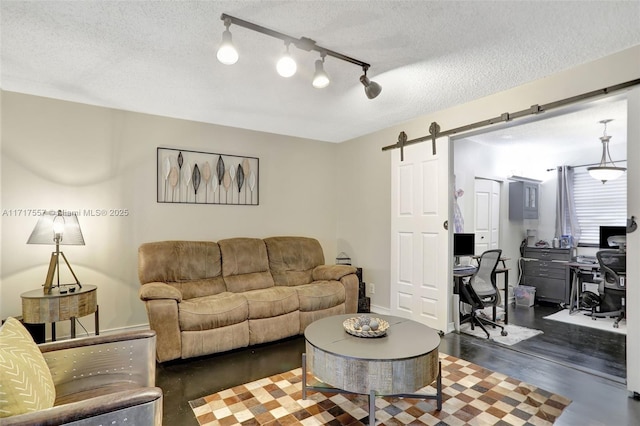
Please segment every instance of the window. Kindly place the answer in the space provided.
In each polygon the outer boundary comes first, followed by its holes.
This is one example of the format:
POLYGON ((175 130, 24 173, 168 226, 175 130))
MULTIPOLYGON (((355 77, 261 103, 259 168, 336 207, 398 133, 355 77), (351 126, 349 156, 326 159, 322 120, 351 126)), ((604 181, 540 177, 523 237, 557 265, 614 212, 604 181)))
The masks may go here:
MULTIPOLYGON (((577 167, 574 171, 574 194, 576 213, 581 230, 580 245, 597 246, 599 242, 599 229, 600 225, 615 226, 625 226, 627 215, 627 173, 614 181, 608 181, 604 184, 589 175, 586 167, 577 167)), ((626 162, 616 162, 617 166, 626 167, 626 162)))

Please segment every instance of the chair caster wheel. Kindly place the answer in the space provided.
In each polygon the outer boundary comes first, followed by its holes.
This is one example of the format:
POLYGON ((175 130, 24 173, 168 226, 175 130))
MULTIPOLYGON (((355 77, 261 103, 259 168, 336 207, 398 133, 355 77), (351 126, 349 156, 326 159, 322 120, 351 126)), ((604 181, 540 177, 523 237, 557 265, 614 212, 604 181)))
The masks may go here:
POLYGON ((501 331, 501 336, 507 336, 508 334, 508 332, 504 330, 501 331))

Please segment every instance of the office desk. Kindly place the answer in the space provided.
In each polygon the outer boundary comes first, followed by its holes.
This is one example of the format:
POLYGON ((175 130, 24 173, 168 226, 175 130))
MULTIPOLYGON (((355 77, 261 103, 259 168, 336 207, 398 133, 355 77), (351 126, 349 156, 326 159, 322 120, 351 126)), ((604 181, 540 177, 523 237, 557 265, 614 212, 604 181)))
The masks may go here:
MULTIPOLYGON (((462 285, 464 279, 474 275, 476 271, 457 271, 453 270, 454 288, 453 294, 454 298, 454 327, 455 331, 459 331, 460 319, 460 312, 459 289, 460 285, 462 285)), ((504 268, 497 268, 495 272, 497 274, 504 274, 504 294, 503 305, 505 314, 504 319, 505 326, 508 324, 508 305, 509 295, 508 276, 510 268, 502 267, 504 268)), ((493 308, 494 318, 496 313, 496 308, 495 305, 493 308)))
POLYGON ((580 310, 580 299, 582 291, 582 280, 580 276, 581 272, 595 272, 599 271, 599 263, 582 263, 573 261, 565 264, 565 266, 569 268, 571 284, 570 297, 569 310, 570 314, 580 310))

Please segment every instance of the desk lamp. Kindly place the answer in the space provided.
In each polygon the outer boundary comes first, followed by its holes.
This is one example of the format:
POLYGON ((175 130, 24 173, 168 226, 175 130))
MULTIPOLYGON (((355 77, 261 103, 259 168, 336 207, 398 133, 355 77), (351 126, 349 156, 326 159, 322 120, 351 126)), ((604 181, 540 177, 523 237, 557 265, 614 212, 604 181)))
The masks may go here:
MULTIPOLYGON (((55 252, 52 252, 48 270, 44 286, 44 294, 51 294, 53 289, 53 283, 54 275, 57 276, 56 286, 61 293, 66 293, 66 290, 60 290, 60 257, 61 255, 75 280, 75 284, 63 284, 63 286, 70 285, 77 285, 80 289, 82 287, 63 252, 59 249, 59 245, 83 245, 85 244, 76 213, 63 212, 62 210, 55 211, 51 210, 46 212, 41 216, 26 244, 55 244, 56 248, 55 252)), ((76 291, 74 286, 70 291, 76 291)))

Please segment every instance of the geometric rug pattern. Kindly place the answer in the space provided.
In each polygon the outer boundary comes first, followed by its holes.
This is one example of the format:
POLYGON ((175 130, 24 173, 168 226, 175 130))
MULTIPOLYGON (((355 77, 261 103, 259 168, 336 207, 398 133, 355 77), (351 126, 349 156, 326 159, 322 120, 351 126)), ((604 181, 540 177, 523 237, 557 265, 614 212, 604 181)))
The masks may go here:
MULTIPOLYGON (((566 398, 455 357, 439 353, 442 366, 442 381, 443 403, 441 411, 436 411, 436 400, 390 397, 376 397, 376 425, 436 425, 440 426, 485 425, 552 425, 571 401, 566 398)), ((301 367, 293 370, 215 393, 189 402, 200 426, 257 425, 369 425, 368 396, 307 391, 307 400, 302 400, 302 388, 301 367)), ((435 394, 435 388, 429 385, 416 393, 435 394)), ((312 384, 313 378, 309 373, 308 384, 312 384)))

